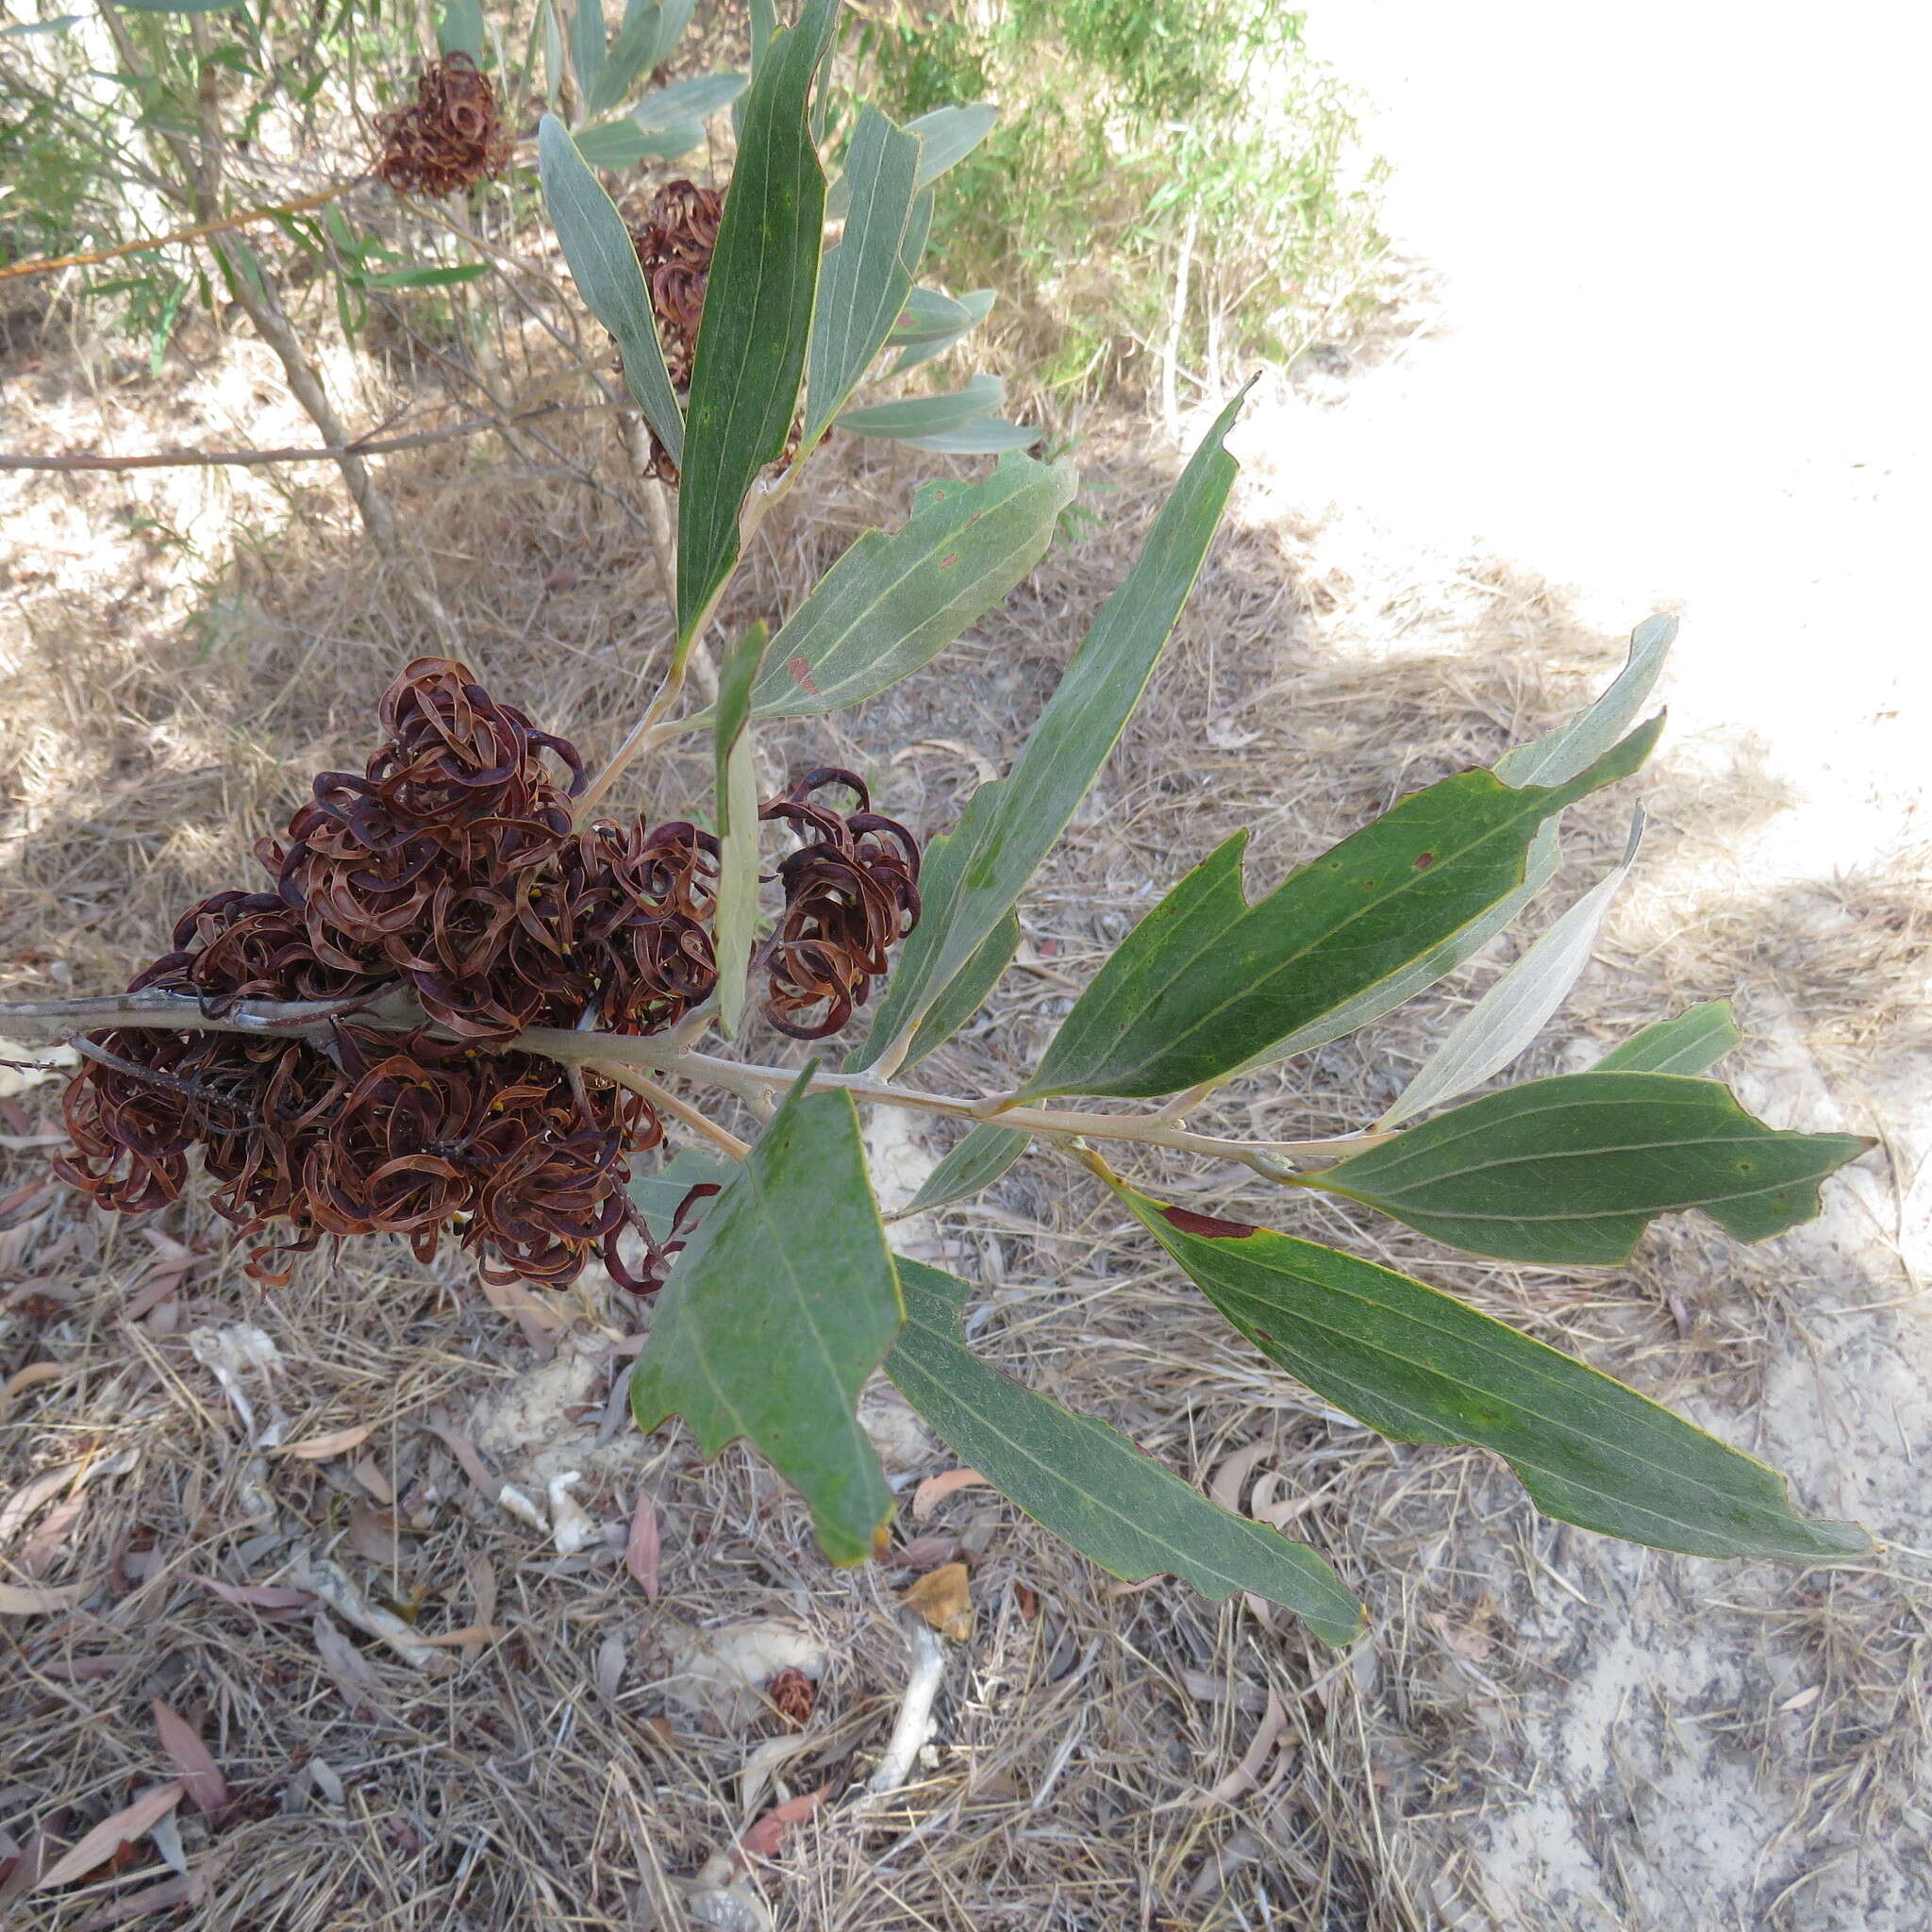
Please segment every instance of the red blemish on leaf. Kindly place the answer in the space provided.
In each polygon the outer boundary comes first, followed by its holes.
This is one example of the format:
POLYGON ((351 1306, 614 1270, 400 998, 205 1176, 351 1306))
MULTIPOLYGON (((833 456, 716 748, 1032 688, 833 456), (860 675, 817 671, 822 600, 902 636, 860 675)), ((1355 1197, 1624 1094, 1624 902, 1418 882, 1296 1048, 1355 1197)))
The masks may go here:
POLYGON ((1425 870, 1435 862, 1435 854, 1431 851, 1425 851, 1419 854, 1413 861, 1413 868, 1419 871, 1425 870))
POLYGON ((814 696, 821 695, 810 675, 809 661, 801 654, 794 654, 788 660, 788 669, 797 685, 814 696))
POLYGON ((1209 1239, 1245 1239, 1258 1232, 1257 1226, 1208 1216, 1181 1208, 1169 1206, 1161 1208, 1160 1212, 1172 1224, 1183 1232, 1209 1239))
POLYGON ((941 558, 939 566, 942 571, 956 566, 959 560, 959 553, 951 553, 941 558))

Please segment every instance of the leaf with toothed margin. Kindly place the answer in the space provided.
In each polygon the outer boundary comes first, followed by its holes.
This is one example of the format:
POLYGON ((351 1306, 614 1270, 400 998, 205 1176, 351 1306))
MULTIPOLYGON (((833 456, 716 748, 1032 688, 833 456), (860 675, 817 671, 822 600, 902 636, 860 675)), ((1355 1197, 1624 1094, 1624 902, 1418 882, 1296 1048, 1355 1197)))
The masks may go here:
POLYGON ((1250 905, 1241 884, 1243 834, 1237 834, 1181 881, 1128 935, 1069 1012, 1023 1095, 1067 1093, 1151 1098, 1219 1079, 1279 1054, 1280 1041, 1440 946, 1520 886, 1538 829, 1569 804, 1640 769, 1662 727, 1660 717, 1624 740, 1563 785, 1509 787, 1489 771, 1462 772, 1413 794, 1250 905))
POLYGON ((908 1318, 885 1362, 886 1373, 912 1407, 954 1451, 1034 1520, 1113 1575, 1132 1580, 1173 1573, 1214 1601, 1248 1591, 1296 1612, 1328 1643, 1346 1644, 1361 1632, 1364 1614, 1319 1555, 1260 1524, 1225 1511, 1099 1419, 1076 1414, 989 1366, 967 1347, 960 1333, 960 1309, 971 1290, 961 1280, 902 1257, 899 1263, 908 1318))
POLYGON ((1818 1215, 1821 1181, 1874 1143, 1860 1136, 1776 1131, 1747 1113, 1723 1083, 1666 1074, 1592 1071, 1525 1083, 1467 1102, 1305 1179, 1308 1185, 1360 1202, 1454 1247, 1499 1259, 1568 1266, 1612 1266, 1628 1259, 1650 1221, 1666 1213, 1700 1209, 1737 1240, 1755 1243, 1818 1215))
POLYGON ((1114 1191, 1222 1313, 1255 1347, 1326 1401, 1395 1441, 1475 1445, 1503 1457, 1547 1515, 1627 1540, 1692 1555, 1820 1562, 1867 1555, 1871 1541, 1854 1524, 1798 1517, 1778 1474, 1606 1375, 1408 1276, 1325 1246, 1162 1205, 1116 1180, 1114 1191))
POLYGON ((639 1427, 648 1433, 674 1413, 683 1416, 708 1457, 741 1438, 750 1442, 803 1497, 811 1512, 821 1548, 833 1563, 854 1565, 875 1553, 893 1505, 875 1450, 855 1414, 858 1392, 890 1346, 905 1312, 868 1174, 856 1109, 844 1091, 806 1094, 808 1068, 706 1213, 657 1301, 650 1335, 634 1372, 629 1395, 639 1427))
MULTIPOLYGON (((1264 1064, 1328 1045, 1402 1006, 1468 961, 1507 927, 1555 875, 1559 858, 1556 821, 1545 823, 1531 845, 1522 884, 1444 941, 1424 953, 1405 968, 1274 1043, 1254 1064, 1264 1064)), ((1496 762, 1495 774, 1507 785, 1557 785, 1568 782, 1627 732, 1652 693, 1677 631, 1675 618, 1654 615, 1633 630, 1625 666, 1615 680, 1584 712, 1543 738, 1508 751, 1496 762)))

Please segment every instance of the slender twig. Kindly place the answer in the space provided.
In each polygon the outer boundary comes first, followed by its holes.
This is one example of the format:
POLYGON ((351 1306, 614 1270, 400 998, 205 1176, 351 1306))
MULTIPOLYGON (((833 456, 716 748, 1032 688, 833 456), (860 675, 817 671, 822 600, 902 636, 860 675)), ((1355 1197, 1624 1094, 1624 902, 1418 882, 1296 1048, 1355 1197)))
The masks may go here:
MULTIPOLYGON (((62 1035, 117 1027, 274 1033, 321 1043, 344 1009, 341 1002, 237 1002, 218 1018, 204 1013, 198 1002, 161 991, 0 1005, 0 1025, 40 1028, 62 1035)), ((1397 1136, 1387 1131, 1293 1141, 1249 1141, 1192 1132, 1156 1113, 1125 1114, 1006 1107, 993 1115, 1001 1125, 1067 1143, 1092 1139, 1132 1142, 1239 1162, 1282 1184, 1302 1185, 1305 1178, 1279 1164, 1284 1158, 1338 1158, 1382 1144, 1397 1136)), ((800 1070, 734 1061, 683 1047, 665 1036, 639 1036, 534 1026, 508 1041, 509 1047, 578 1066, 594 1063, 609 1077, 614 1067, 641 1068, 730 1092, 752 1105, 764 1106, 797 1084, 800 1070)), ((843 1074, 814 1068, 809 1090, 847 1091, 857 1103, 891 1106, 974 1122, 989 1119, 990 1099, 921 1092, 868 1074, 843 1074)), ((422 1015, 375 1008, 359 1015, 361 1024, 404 1031, 422 1024, 422 1015)))
MULTIPOLYGON (((574 823, 578 829, 590 822, 599 805, 635 757, 657 740, 658 732, 682 692, 690 651, 706 630, 730 581, 729 573, 716 587, 691 625, 679 631, 680 641, 658 692, 576 805, 574 823)), ((808 453, 803 450, 774 485, 746 506, 740 522, 740 556, 746 550, 762 521, 793 486, 808 453)))
POLYGON ((584 1063, 592 1071, 650 1101, 652 1105, 692 1129, 734 1159, 743 1159, 751 1151, 750 1145, 649 1076, 609 1060, 596 1060, 584 1063))
POLYGON ((179 243, 185 243, 263 221, 306 211, 334 202, 373 177, 365 175, 285 203, 250 209, 155 237, 144 238, 99 250, 32 259, 0 268, 0 281, 75 267, 88 266, 179 243))
POLYGON ((158 468, 235 465, 248 466, 382 455, 463 439, 554 414, 594 412, 609 407, 604 404, 547 405, 513 415, 475 417, 452 425, 381 438, 359 439, 340 446, 221 451, 175 450, 135 455, 0 455, 0 471, 118 472, 158 468))

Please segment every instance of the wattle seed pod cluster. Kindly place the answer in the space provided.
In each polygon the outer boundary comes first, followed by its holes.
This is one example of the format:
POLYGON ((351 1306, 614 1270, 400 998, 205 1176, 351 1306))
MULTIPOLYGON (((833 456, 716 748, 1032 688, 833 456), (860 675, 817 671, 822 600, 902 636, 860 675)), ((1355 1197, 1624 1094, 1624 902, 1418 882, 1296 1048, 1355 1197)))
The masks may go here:
POLYGON ((494 87, 466 53, 454 52, 425 67, 418 77, 415 102, 378 117, 375 125, 385 144, 375 171, 397 193, 437 200, 499 175, 508 163, 511 145, 501 130, 494 87))
MULTIPOLYGON (((106 1209, 145 1213, 180 1197, 197 1147, 217 1212, 256 1238, 249 1273, 273 1283, 326 1236, 398 1234, 425 1260, 452 1232, 494 1279, 563 1286, 596 1256, 637 1292, 657 1288, 681 1238, 655 1243, 628 1195, 629 1156, 658 1144, 663 1125, 646 1099, 599 1076, 514 1047, 516 1036, 537 1025, 648 1036, 673 1025, 714 993, 717 840, 691 824, 570 824, 585 773, 574 748, 489 695, 460 663, 429 658, 410 664, 381 700, 384 741, 361 773, 320 773, 283 838, 258 844, 265 889, 217 892, 181 916, 169 950, 129 985, 191 997, 217 1020, 242 1002, 324 1002, 327 1010, 301 1035, 120 1027, 77 1042, 86 1062, 64 1095, 71 1150, 55 1168, 106 1209)), ((810 773, 762 815, 790 824, 803 843, 778 865, 786 910, 764 953, 772 1024, 799 1038, 822 1038, 846 1022, 917 915, 918 846, 907 829, 874 813, 858 777, 830 769, 810 773), (854 790, 859 809, 842 817, 811 796, 832 783, 854 790)))

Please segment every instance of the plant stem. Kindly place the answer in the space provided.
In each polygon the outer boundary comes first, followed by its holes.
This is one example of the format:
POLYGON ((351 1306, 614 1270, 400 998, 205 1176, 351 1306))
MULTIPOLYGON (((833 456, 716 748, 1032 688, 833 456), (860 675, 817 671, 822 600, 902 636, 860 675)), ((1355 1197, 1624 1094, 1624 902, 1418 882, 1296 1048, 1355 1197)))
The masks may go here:
POLYGON ((250 209, 154 237, 147 237, 103 249, 51 258, 35 258, 0 268, 0 281, 75 267, 94 265, 131 255, 194 241, 266 220, 318 208, 343 196, 371 177, 363 175, 287 202, 250 209))
POLYGON ((158 468, 234 465, 248 466, 371 456, 425 447, 496 430, 550 415, 600 410, 608 406, 549 404, 513 415, 474 417, 446 427, 362 440, 332 447, 296 447, 220 451, 175 450, 123 456, 89 454, 57 455, 0 454, 0 471, 90 471, 119 472, 158 468))
MULTIPOLYGON (((0 1026, 27 1026, 63 1035, 127 1027, 271 1034, 320 1043, 345 1011, 343 1002, 238 1002, 221 1017, 207 1016, 196 1001, 159 991, 0 1005, 0 1026)), ((1131 1142, 1240 1162, 1284 1185, 1307 1185, 1306 1179, 1279 1164, 1284 1158, 1343 1157, 1397 1138, 1388 1131, 1295 1141, 1249 1141, 1192 1132, 1158 1113, 1099 1113, 1012 1107, 997 1112, 998 1124, 1064 1143, 1093 1140, 1131 1142)), ((675 1075, 760 1106, 796 1085, 800 1070, 729 1060, 686 1047, 668 1038, 533 1026, 517 1035, 507 1046, 617 1077, 619 1068, 675 1075)), ((899 1107, 975 1123, 987 1119, 987 1099, 924 1092, 870 1075, 813 1070, 809 1091, 843 1091, 858 1103, 899 1107)), ((358 1024, 401 1032, 421 1024, 421 1015, 365 1008, 356 1014, 358 1024)), ((708 1123, 698 1130, 712 1138, 725 1131, 708 1123)), ((670 1110, 691 1124, 673 1095, 670 1110)))

